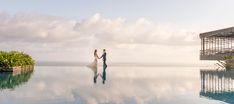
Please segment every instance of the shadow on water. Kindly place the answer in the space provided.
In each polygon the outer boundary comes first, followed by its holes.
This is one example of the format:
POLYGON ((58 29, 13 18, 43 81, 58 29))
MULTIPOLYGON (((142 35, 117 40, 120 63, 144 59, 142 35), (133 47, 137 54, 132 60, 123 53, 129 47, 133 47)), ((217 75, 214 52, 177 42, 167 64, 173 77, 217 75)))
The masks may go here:
POLYGON ((200 70, 201 86, 200 96, 203 97, 214 100, 218 100, 227 103, 234 104, 234 88, 233 84, 234 76, 234 70, 227 71, 225 70, 200 70))
POLYGON ((6 89, 14 89, 19 86, 28 82, 31 77, 33 73, 33 70, 26 70, 28 71, 14 72, 4 72, 0 73, 0 88, 1 90, 6 89))

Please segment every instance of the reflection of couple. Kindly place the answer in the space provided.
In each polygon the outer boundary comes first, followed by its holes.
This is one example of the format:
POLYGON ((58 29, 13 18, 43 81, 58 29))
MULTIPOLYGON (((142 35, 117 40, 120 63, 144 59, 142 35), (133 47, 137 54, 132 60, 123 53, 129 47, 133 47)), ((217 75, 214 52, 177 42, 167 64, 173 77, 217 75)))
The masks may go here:
POLYGON ((103 83, 104 85, 106 78, 106 70, 107 66, 106 61, 106 54, 107 56, 106 51, 107 50, 103 49, 103 53, 101 57, 99 57, 97 53, 97 49, 95 49, 94 54, 94 61, 89 65, 87 66, 92 69, 94 73, 94 78, 93 79, 95 84, 96 82, 96 80, 99 75, 102 77, 103 83), (103 63, 103 70, 102 75, 98 73, 97 72, 97 67, 98 59, 101 59, 102 57, 103 63))

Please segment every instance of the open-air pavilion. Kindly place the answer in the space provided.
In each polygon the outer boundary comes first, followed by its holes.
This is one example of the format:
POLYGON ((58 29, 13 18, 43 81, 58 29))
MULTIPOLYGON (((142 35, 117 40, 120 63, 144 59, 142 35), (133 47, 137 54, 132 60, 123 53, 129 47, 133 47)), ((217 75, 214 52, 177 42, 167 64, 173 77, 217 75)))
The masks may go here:
POLYGON ((205 33, 201 33, 200 36, 201 42, 200 59, 203 60, 224 60, 225 55, 226 56, 229 56, 234 55, 234 27, 232 27, 228 28, 214 31, 207 32, 205 33))

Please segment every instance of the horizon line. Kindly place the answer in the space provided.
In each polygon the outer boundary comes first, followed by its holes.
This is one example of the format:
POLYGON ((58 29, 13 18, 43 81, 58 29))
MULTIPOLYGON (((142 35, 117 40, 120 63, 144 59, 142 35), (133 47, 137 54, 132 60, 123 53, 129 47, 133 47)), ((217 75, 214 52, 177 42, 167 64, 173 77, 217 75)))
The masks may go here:
MULTIPOLYGON (((161 63, 155 63, 151 62, 147 63, 139 62, 110 62, 109 61, 108 66, 135 66, 154 67, 156 66, 161 67, 166 66, 170 67, 175 66, 192 67, 201 67, 208 66, 209 64, 193 63, 165 63, 167 62, 161 63)), ((63 61, 65 62, 59 61, 38 61, 34 64, 37 66, 85 66, 89 64, 91 62, 77 62, 73 61, 75 62, 63 61)), ((102 61, 101 63, 100 61, 98 66, 101 66, 102 65, 102 61)))

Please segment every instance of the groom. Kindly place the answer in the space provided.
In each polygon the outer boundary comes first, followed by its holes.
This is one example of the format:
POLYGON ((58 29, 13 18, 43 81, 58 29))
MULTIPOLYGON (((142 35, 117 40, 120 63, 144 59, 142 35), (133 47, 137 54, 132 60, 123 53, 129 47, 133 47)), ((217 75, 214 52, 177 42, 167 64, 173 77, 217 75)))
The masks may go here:
POLYGON ((107 50, 103 49, 103 53, 101 57, 98 59, 101 59, 102 57, 103 61, 103 69, 106 69, 107 65, 106 62, 106 54, 107 56, 106 51, 107 50))

